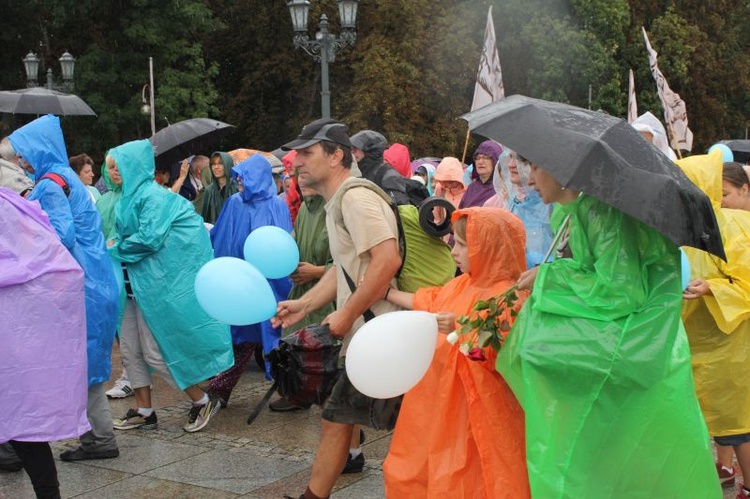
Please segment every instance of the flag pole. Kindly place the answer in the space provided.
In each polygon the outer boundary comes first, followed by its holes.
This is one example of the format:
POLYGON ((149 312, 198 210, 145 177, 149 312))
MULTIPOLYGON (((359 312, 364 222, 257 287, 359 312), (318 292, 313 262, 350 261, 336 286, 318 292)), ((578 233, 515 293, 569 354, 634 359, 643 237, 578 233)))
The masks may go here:
POLYGON ((674 131, 671 123, 667 121, 667 125, 670 135, 670 143, 674 142, 678 144, 678 147, 675 149, 678 157, 678 159, 682 160, 681 149, 679 148, 679 144, 676 139, 674 131))
POLYGON ((466 164, 465 162, 468 146, 468 142, 469 144, 471 130, 468 127, 468 122, 467 125, 467 129, 464 147, 463 150, 462 158, 461 160, 462 164, 466 164))

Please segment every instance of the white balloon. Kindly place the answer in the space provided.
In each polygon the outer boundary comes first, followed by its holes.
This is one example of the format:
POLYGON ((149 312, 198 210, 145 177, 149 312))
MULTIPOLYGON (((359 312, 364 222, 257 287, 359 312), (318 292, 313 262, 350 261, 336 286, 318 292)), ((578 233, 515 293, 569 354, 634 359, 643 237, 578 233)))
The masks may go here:
POLYGON ((354 386, 362 393, 371 397, 382 399, 394 397, 405 393, 420 381, 429 367, 434 355, 437 341, 437 322, 434 314, 415 311, 398 311, 377 316, 362 326, 355 334, 348 347, 346 355, 346 369, 348 377, 354 386))

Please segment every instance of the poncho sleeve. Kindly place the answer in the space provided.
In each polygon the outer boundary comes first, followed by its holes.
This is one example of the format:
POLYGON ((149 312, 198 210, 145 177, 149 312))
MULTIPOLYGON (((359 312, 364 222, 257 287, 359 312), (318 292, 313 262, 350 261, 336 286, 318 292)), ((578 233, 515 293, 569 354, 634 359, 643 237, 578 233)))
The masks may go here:
POLYGON ((435 286, 437 287, 420 288, 414 293, 413 302, 413 310, 433 312, 437 312, 434 308, 434 304, 436 299, 442 290, 442 286, 435 286))
POLYGON ((69 201, 67 197, 60 186, 50 180, 38 183, 34 189, 29 199, 39 201, 42 208, 47 214, 53 227, 63 244, 68 250, 72 251, 76 240, 76 232, 72 212, 69 201))
POLYGON ((640 245, 648 244, 639 237, 638 222, 619 211, 589 197, 583 197, 565 208, 570 210, 571 216, 569 241, 574 258, 562 258, 540 267, 534 285, 534 293, 537 297, 535 305, 537 310, 566 316, 607 321, 628 315, 639 308, 646 300, 648 291, 641 267, 640 245))
POLYGON ((167 206, 159 206, 158 199, 150 199, 140 204, 139 213, 135 214, 138 218, 138 228, 136 232, 124 238, 109 249, 110 256, 126 263, 135 263, 159 250, 163 245, 170 230, 169 211, 167 206))

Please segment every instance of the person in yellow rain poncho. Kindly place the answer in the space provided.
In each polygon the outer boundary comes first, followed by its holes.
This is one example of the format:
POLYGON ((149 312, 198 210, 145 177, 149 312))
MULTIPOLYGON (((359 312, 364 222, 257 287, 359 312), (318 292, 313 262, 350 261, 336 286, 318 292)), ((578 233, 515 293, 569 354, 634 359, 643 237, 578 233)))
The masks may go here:
POLYGON ((525 412, 527 464, 532 497, 543 499, 642 498, 721 499, 707 431, 693 385, 688 341, 680 319, 681 305, 679 249, 663 235, 638 220, 594 198, 564 187, 542 167, 531 163, 530 182, 546 203, 560 203, 550 223, 557 230, 561 216, 569 215, 568 247, 572 256, 559 258, 524 273, 519 280, 519 289, 534 286, 497 358, 497 369, 514 392, 525 412))
MULTIPOLYGON (((714 207, 727 258, 726 262, 704 252, 690 248, 684 248, 691 265, 691 280, 683 295, 684 301, 682 315, 691 348, 693 369, 698 398, 711 435, 718 444, 733 446, 744 477, 750 477, 750 211, 721 208, 722 196, 722 160, 720 151, 709 155, 694 156, 678 161, 678 165, 694 183, 708 195, 714 207)), ((738 498, 750 497, 750 490, 740 487, 738 498)))

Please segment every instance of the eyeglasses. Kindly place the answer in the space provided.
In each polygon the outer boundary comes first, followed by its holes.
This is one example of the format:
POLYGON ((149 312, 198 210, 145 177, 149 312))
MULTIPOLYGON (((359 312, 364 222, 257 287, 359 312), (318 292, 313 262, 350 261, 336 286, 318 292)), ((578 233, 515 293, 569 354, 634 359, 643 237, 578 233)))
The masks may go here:
POLYGON ((481 154, 479 154, 474 156, 475 161, 482 160, 486 160, 493 161, 493 158, 487 155, 481 154))

